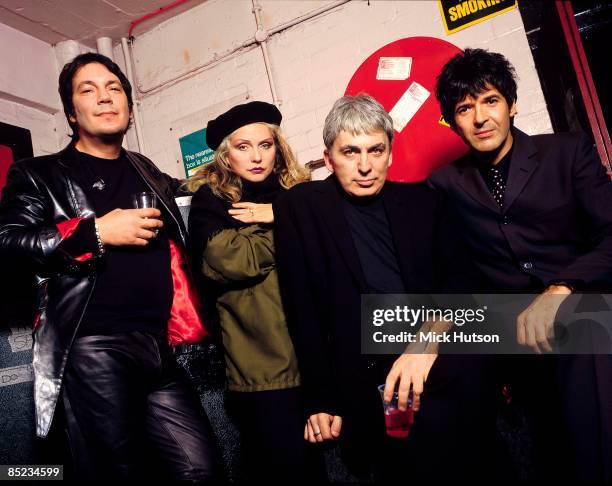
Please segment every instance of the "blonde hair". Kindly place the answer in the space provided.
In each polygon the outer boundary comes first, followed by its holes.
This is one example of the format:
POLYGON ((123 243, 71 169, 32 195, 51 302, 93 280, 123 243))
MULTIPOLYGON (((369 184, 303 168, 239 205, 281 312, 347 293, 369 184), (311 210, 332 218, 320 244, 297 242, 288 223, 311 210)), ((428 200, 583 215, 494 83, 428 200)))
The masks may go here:
MULTIPOLYGON (((225 137, 215 151, 213 161, 199 169, 185 184, 188 191, 195 193, 201 186, 206 184, 216 196, 231 202, 239 202, 242 196, 242 183, 240 177, 233 172, 227 160, 227 155, 229 151, 229 139, 234 132, 225 137)), ((299 183, 310 180, 310 176, 298 163, 294 154, 281 131, 279 126, 267 123, 259 122, 269 128, 274 140, 276 151, 275 161, 273 171, 278 176, 281 186, 287 189, 299 183)))

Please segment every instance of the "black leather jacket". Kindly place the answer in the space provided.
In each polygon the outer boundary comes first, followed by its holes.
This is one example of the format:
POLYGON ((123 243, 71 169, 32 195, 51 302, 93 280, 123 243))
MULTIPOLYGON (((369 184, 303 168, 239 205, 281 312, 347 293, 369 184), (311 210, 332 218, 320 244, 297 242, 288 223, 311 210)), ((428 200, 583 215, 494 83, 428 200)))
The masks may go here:
MULTIPOLYGON (((35 264, 37 280, 39 287, 33 349, 34 391, 37 436, 44 437, 48 434, 61 388, 62 379, 71 346, 95 286, 97 265, 104 256, 98 251, 95 238, 90 238, 93 243, 86 253, 79 255, 70 254, 70 231, 66 231, 67 226, 73 228, 82 223, 90 225, 93 232, 94 209, 83 191, 84 182, 80 179, 77 161, 69 147, 53 155, 32 158, 15 163, 10 170, 0 203, 0 252, 12 258, 24 258, 35 264)), ((126 152, 129 160, 151 191, 155 192, 170 216, 165 228, 169 232, 174 279, 177 268, 186 267, 182 254, 185 245, 186 231, 180 212, 174 200, 180 185, 178 181, 160 172, 150 160, 137 153, 126 152)), ((196 342, 206 335, 201 322, 191 314, 188 322, 182 321, 173 334, 175 344, 196 342), (187 330, 184 341, 180 330, 187 330)))

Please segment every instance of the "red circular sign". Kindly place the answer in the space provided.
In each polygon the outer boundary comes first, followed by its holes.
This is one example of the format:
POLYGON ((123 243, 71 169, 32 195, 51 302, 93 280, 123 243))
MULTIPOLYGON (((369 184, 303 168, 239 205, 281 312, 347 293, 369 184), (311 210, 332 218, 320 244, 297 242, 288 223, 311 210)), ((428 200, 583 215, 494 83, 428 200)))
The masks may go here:
POLYGON ((369 57, 357 70, 348 84, 345 94, 354 95, 365 92, 378 100, 394 119, 395 135, 393 145, 393 160, 387 178, 393 181, 407 182, 422 181, 436 168, 451 162, 467 153, 467 147, 459 137, 441 121, 441 112, 435 96, 435 87, 436 79, 444 64, 462 50, 447 41, 432 37, 412 37, 399 40, 384 46, 369 57))

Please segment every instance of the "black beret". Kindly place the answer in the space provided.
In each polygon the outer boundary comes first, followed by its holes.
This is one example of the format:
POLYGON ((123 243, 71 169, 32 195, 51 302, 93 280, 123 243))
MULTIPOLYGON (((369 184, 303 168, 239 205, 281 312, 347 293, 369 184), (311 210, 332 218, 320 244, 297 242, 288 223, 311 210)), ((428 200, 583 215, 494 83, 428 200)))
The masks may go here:
POLYGON ((232 133, 240 127, 253 123, 262 122, 279 125, 282 119, 282 115, 276 106, 269 103, 258 101, 255 101, 235 106, 226 112, 214 119, 209 121, 206 130, 206 143, 212 150, 216 150, 226 136, 232 133))

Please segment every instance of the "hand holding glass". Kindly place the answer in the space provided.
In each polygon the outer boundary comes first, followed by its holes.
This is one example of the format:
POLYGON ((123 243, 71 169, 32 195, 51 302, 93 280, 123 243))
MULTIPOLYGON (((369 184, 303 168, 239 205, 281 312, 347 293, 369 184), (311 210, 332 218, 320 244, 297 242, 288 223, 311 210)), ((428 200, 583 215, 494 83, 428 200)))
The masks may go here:
MULTIPOLYGON (((153 192, 140 192, 138 193, 132 194, 132 199, 133 207, 138 209, 149 208, 157 208, 157 195, 153 192)), ((156 235, 159 233, 159 229, 154 229, 152 230, 156 235)))

